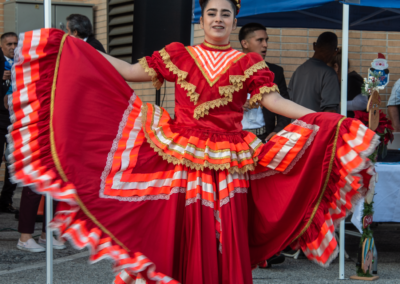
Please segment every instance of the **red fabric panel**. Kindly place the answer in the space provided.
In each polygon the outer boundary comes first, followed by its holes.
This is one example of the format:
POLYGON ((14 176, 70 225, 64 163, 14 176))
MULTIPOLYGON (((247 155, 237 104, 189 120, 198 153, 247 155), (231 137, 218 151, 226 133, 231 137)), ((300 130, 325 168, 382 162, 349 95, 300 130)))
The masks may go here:
MULTIPOLYGON (((335 132, 336 126, 342 116, 334 114, 318 114, 304 117, 301 119, 309 124, 316 124, 321 127, 313 143, 313 147, 307 150, 304 155, 297 163, 295 167, 287 174, 277 174, 256 180, 250 180, 250 193, 248 197, 249 207, 249 236, 252 265, 269 258, 286 247, 301 231, 309 220, 322 188, 331 156, 335 132), (327 119, 328 115, 332 119, 327 119)), ((314 218, 313 223, 321 225, 325 222, 321 209, 314 218)), ((311 235, 306 237, 312 239, 317 237, 319 230, 313 230, 311 235)), ((331 175, 338 180, 331 180, 332 183, 339 181, 337 176, 331 175)), ((326 207, 322 202, 322 208, 326 207)))

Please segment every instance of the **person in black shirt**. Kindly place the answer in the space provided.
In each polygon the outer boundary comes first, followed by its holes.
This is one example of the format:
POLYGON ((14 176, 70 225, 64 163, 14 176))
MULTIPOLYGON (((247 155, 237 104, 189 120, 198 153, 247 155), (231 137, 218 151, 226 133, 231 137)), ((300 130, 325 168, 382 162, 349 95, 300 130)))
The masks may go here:
MULTIPOLYGON (((0 64, 1 86, 0 91, 2 100, 0 103, 0 166, 3 161, 4 151, 4 147, 7 141, 6 136, 8 133, 8 127, 11 123, 9 117, 9 111, 3 103, 5 100, 7 92, 10 90, 11 82, 11 70, 5 70, 6 62, 8 67, 11 66, 14 58, 14 50, 17 46, 18 42, 18 38, 16 34, 12 32, 8 32, 3 34, 0 39, 1 46, 0 53, 0 64)), ((12 198, 17 185, 11 183, 8 168, 6 166, 4 184, 1 192, 0 201, 0 212, 11 213, 16 213, 19 211, 13 207, 12 202, 13 204, 12 198)))
POLYGON ((72 14, 67 17, 67 27, 66 27, 68 34, 83 40, 93 47, 97 50, 106 53, 106 52, 102 44, 94 37, 93 33, 93 29, 92 25, 90 21, 86 16, 78 14, 72 14))
MULTIPOLYGON (((348 72, 347 102, 347 117, 354 118, 354 111, 358 110, 361 111, 366 111, 368 103, 368 98, 362 94, 361 89, 364 82, 363 78, 355 71, 348 72)), ((340 49, 337 54, 329 64, 328 62, 328 66, 332 67, 335 71, 337 73, 339 82, 341 82, 342 77, 341 73, 342 69, 342 53, 340 49)), ((350 70, 350 61, 348 64, 350 70)))

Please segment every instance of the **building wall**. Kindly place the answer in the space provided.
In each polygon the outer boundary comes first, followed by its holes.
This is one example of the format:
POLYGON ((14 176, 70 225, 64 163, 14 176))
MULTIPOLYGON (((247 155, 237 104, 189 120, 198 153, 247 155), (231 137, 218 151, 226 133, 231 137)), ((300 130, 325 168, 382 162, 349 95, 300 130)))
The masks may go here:
MULTIPOLYGON (((93 25, 96 37, 104 46, 107 50, 106 46, 107 44, 107 36, 106 25, 107 17, 106 6, 107 0, 57 0, 53 2, 84 3, 89 3, 94 4, 94 21, 93 25)), ((3 4, 7 0, 0 0, 0 34, 9 31, 4 31, 4 13, 3 4)), ((43 0, 38 0, 37 2, 43 3, 43 0)))

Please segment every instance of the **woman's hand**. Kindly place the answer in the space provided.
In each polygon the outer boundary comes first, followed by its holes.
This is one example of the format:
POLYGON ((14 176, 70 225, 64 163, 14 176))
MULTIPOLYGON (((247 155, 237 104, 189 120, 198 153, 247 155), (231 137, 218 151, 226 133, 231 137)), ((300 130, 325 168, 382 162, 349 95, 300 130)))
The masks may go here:
POLYGON ((119 59, 113 57, 104 53, 100 52, 113 66, 126 81, 133 82, 146 82, 151 81, 152 78, 145 71, 139 63, 133 64, 133 65, 119 59))
POLYGON ((272 92, 268 94, 264 94, 261 103, 262 105, 272 112, 289 118, 296 119, 311 113, 315 113, 315 111, 309 109, 299 105, 289 100, 283 98, 278 92, 272 92))

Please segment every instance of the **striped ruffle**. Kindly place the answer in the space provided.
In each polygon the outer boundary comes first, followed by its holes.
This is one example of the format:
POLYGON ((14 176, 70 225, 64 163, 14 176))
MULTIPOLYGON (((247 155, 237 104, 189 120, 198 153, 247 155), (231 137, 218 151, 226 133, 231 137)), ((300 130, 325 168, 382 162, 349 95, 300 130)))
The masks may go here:
POLYGON ((213 133, 201 130, 185 129, 179 129, 179 132, 172 129, 169 123, 171 119, 168 113, 162 108, 149 104, 143 106, 142 117, 144 133, 148 142, 157 153, 169 162, 177 165, 182 164, 192 169, 203 170, 206 168, 214 170, 223 170, 227 169, 231 173, 244 173, 250 170, 254 170, 257 159, 262 147, 262 142, 252 133, 247 132, 233 133, 213 133))
MULTIPOLYGON (((328 208, 324 210, 322 206, 317 205, 318 209, 324 211, 324 221, 321 227, 313 222, 308 226, 307 230, 313 230, 318 229, 318 236, 312 241, 306 242, 297 240, 292 244, 295 246, 300 246, 309 259, 325 267, 327 267, 338 254, 338 245, 334 236, 334 232, 339 223, 346 218, 348 214, 354 210, 353 205, 364 196, 368 190, 373 190, 375 185, 376 173, 373 165, 367 157, 374 152, 379 143, 379 136, 369 129, 358 120, 351 120, 347 133, 340 134, 340 123, 339 123, 337 135, 343 138, 342 142, 337 144, 337 152, 334 148, 332 155, 336 154, 340 167, 338 170, 332 170, 333 162, 332 158, 330 169, 333 171, 328 175, 325 190, 321 193, 320 202, 330 195, 330 201, 325 203, 328 208)), ((347 120, 342 123, 348 123, 347 120)))
POLYGON ((58 211, 51 224, 63 237, 70 240, 74 247, 81 249, 87 247, 90 251, 90 262, 96 262, 106 258, 113 260, 115 272, 124 269, 133 275, 140 274, 157 283, 167 283, 172 284, 178 282, 163 274, 156 272, 154 263, 144 255, 139 252, 129 254, 123 244, 112 242, 112 236, 96 226, 89 231, 86 222, 75 218, 79 210, 85 211, 85 207, 78 197, 74 184, 68 181, 59 170, 52 154, 55 150, 51 144, 51 116, 53 99, 56 79, 55 75, 58 65, 58 60, 64 41, 68 39, 62 30, 50 29, 41 29, 21 34, 16 52, 16 60, 13 72, 14 92, 9 101, 12 125, 10 126, 8 138, 10 154, 8 158, 11 164, 9 168, 13 181, 29 186, 36 192, 40 194, 49 193, 54 199, 62 202, 58 211))

